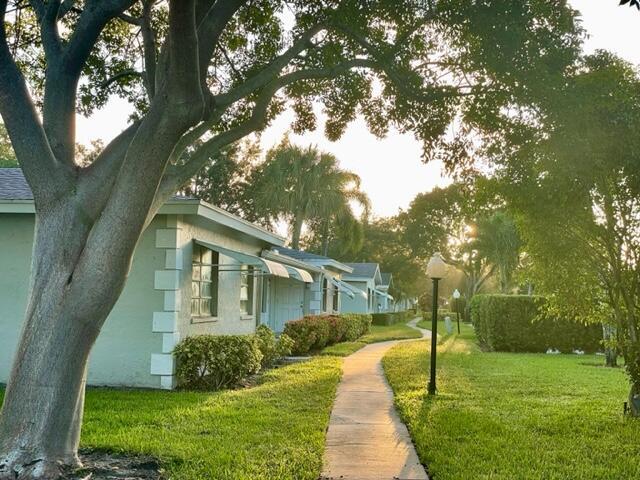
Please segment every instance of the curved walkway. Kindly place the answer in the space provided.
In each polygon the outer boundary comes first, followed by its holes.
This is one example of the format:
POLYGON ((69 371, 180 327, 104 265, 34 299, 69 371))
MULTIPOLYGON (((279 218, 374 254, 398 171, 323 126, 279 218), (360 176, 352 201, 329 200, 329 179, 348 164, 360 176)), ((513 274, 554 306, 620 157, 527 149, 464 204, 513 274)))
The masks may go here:
MULTIPOLYGON (((384 376, 381 360, 389 348, 405 340, 383 342, 368 345, 344 359, 342 379, 338 387, 336 399, 332 411, 326 441, 322 479, 327 480, 428 480, 427 474, 419 460, 406 427, 402 422, 394 408, 393 393, 384 376)), ((421 331, 424 338, 430 338, 430 331, 415 327, 419 319, 413 319, 408 325, 421 331)))

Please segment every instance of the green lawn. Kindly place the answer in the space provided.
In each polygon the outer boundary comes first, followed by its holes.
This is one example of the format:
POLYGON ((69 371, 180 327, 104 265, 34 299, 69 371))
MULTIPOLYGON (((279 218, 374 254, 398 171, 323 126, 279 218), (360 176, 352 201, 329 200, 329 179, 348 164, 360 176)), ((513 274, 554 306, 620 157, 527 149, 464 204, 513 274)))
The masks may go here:
POLYGON ((462 335, 452 335, 442 341, 438 356, 438 396, 434 399, 425 396, 428 373, 428 342, 412 342, 396 346, 382 360, 386 374, 395 393, 396 403, 410 430, 421 459, 435 480, 483 479, 590 479, 615 480, 640 478, 640 421, 622 417, 622 404, 628 394, 628 384, 623 370, 602 368, 603 357, 565 355, 482 353, 475 344, 472 327, 464 325, 462 335))
POLYGON ((258 386, 241 390, 207 393, 103 389, 88 389, 85 418, 82 436, 82 446, 121 452, 150 454, 158 457, 172 480, 207 480, 211 479, 248 480, 266 479, 316 480, 321 471, 325 434, 337 384, 341 375, 341 359, 318 356, 310 361, 268 371, 258 386))
POLYGON ((388 326, 384 326, 372 325, 369 334, 365 335, 354 342, 342 342, 325 348, 322 352, 323 355, 343 356, 347 356, 355 352, 368 344, 391 340, 412 339, 421 337, 420 332, 404 324, 400 323, 388 326))

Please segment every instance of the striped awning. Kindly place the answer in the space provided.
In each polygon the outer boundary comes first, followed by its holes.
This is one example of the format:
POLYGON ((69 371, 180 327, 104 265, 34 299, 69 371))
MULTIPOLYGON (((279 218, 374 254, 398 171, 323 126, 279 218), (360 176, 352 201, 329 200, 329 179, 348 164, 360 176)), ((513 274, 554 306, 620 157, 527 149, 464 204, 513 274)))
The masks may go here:
POLYGON ((305 283, 313 283, 314 281, 312 276, 310 273, 303 269, 287 265, 284 265, 288 272, 290 276, 290 278, 294 278, 299 280, 305 283))
POLYGON ((199 240, 195 240, 196 243, 223 255, 234 259, 244 265, 249 265, 259 269, 265 273, 284 278, 290 278, 289 271, 286 266, 280 263, 253 255, 223 247, 207 242, 199 240))

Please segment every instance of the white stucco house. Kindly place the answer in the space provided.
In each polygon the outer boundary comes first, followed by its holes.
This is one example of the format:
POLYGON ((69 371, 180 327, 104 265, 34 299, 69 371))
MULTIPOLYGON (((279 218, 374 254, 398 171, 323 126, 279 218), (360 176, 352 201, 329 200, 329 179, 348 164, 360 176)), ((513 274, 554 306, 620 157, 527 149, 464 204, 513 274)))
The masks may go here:
POLYGON ((352 272, 342 276, 342 280, 354 288, 364 292, 367 296, 356 296, 353 298, 346 298, 343 302, 343 312, 364 313, 379 313, 389 311, 389 302, 394 299, 387 292, 389 285, 383 285, 382 277, 378 263, 347 263, 346 265, 352 269, 352 272))
MULTIPOLYGON (((122 294, 108 318, 91 354, 88 375, 89 384, 171 389, 175 386, 173 348, 180 339, 193 334, 245 334, 254 332, 258 324, 263 323, 280 333, 286 322, 310 314, 340 311, 342 297, 355 296, 351 287, 340 280, 341 273, 350 273, 350 268, 331 259, 320 262, 306 261, 303 253, 283 248, 283 238, 214 206, 193 198, 174 198, 165 204, 144 232, 136 249, 129 278, 122 294)), ((19 169, 0 169, 0 383, 7 382, 22 323, 27 297, 35 215, 31 192, 19 169)))

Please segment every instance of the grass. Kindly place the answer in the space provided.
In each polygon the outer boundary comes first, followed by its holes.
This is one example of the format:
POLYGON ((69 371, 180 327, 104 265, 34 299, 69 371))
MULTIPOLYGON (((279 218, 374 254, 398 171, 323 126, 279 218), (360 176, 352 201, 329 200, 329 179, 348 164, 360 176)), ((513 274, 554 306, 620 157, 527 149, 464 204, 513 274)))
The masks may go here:
POLYGON ((89 389, 87 393, 85 415, 81 442, 82 446, 117 452, 150 454, 160 459, 168 477, 174 480, 194 480, 215 479, 252 480, 265 479, 315 480, 320 476, 326 429, 337 385, 341 375, 341 359, 328 357, 316 357, 310 361, 269 371, 263 376, 260 384, 252 388, 213 393, 102 389, 89 389))
MULTIPOLYGON (((437 331, 439 339, 437 343, 441 343, 451 336, 451 335, 447 333, 445 326, 445 320, 439 318, 438 321, 437 331)), ((467 332, 467 339, 469 334, 473 335, 473 327, 469 324, 464 324, 461 320, 460 324, 461 330, 461 335, 467 332)), ((417 323, 418 327, 431 331, 432 327, 432 323, 431 320, 422 320, 417 323)), ((452 318, 453 334, 457 334, 457 322, 455 318, 452 318)))
POLYGON ((442 340, 438 355, 438 395, 433 399, 424 395, 428 374, 428 342, 413 342, 393 347, 383 359, 385 372, 395 393, 396 405, 410 431, 422 462, 426 464, 433 480, 484 479, 500 480, 525 479, 617 479, 640 479, 639 421, 622 416, 622 403, 628 394, 628 383, 622 369, 602 368, 603 358, 596 356, 484 353, 476 346, 472 327, 463 324, 461 335, 454 334, 442 340))
POLYGON ((393 325, 385 326, 372 325, 369 333, 361 337, 356 341, 352 342, 343 342, 327 347, 322 351, 322 355, 342 356, 341 357, 350 355, 368 344, 393 340, 410 339, 421 338, 420 332, 402 323, 393 325))

